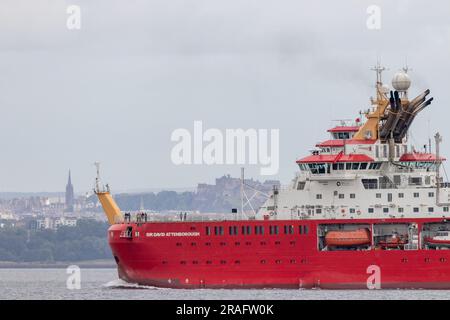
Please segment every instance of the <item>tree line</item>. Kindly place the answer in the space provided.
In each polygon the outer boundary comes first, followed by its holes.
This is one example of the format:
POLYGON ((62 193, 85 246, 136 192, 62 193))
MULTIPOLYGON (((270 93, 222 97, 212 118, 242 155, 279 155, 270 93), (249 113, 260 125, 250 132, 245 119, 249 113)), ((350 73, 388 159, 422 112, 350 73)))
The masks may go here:
POLYGON ((46 229, 42 230, 29 230, 25 228, 15 228, 9 227, 0 229, 0 261, 27 262, 37 262, 76 261, 102 259, 106 259, 113 258, 107 240, 107 234, 108 224, 104 222, 100 222, 88 219, 82 219, 77 222, 77 227, 62 226, 55 230, 46 229))

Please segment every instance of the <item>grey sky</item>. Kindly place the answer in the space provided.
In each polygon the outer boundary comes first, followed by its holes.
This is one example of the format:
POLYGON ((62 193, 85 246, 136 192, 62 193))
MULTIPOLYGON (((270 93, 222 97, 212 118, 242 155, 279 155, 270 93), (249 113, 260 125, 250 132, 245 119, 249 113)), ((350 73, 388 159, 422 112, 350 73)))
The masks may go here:
POLYGON ((357 118, 359 110, 367 108, 369 96, 373 94, 374 75, 370 68, 378 55, 389 69, 383 77, 388 83, 393 73, 403 66, 406 57, 413 70, 410 74, 413 81, 410 96, 430 87, 434 103, 418 117, 412 129, 412 140, 419 146, 427 143, 429 132, 440 131, 444 138, 442 152, 450 156, 450 92, 446 78, 450 70, 450 2, 444 1, 368 1, 241 1, 190 0, 134 1, 99 1, 1 0, 0 5, 0 107, 1 113, 0 138, 0 191, 55 191, 64 189, 68 168, 72 169, 76 193, 91 189, 95 171, 92 163, 97 160, 102 162, 104 178, 117 190, 169 187, 179 188, 195 186, 197 182, 213 182, 214 177, 227 173, 239 175, 238 166, 174 166, 170 160, 170 133, 177 128, 193 129, 193 120, 202 120, 205 128, 280 128, 280 173, 273 177, 258 177, 259 167, 249 167, 248 174, 256 178, 275 178, 287 183, 296 170, 295 159, 306 154, 316 142, 327 138, 326 130, 334 119, 357 118), (82 12, 82 27, 78 32, 66 29, 66 7, 71 4, 80 5, 82 12), (372 4, 380 5, 382 12, 381 31, 366 29, 367 7, 372 4))

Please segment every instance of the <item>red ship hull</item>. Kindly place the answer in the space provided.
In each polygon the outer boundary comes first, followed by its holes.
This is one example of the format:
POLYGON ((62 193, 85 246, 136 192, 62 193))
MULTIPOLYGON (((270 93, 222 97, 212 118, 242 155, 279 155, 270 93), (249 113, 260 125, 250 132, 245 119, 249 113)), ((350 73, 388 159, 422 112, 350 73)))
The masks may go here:
MULTIPOLYGON (((373 247, 363 250, 320 251, 318 244, 318 226, 326 224, 351 223, 366 224, 387 223, 379 218, 369 220, 344 220, 234 221, 188 222, 126 223, 112 225, 108 232, 109 243, 118 266, 119 277, 125 281, 158 287, 179 288, 296 288, 353 289, 368 288, 375 281, 373 277, 377 276, 381 288, 405 288, 450 289, 450 250, 428 250, 420 247, 414 250, 377 250, 373 247), (257 234, 253 232, 257 226, 263 226, 266 230, 265 234, 257 234), (278 226, 278 234, 269 234, 270 226, 278 226), (223 227, 222 232, 214 233, 216 227, 223 227), (236 227, 237 232, 229 233, 230 227, 236 227), (251 230, 250 234, 242 234, 241 231, 251 230)), ((442 219, 389 219, 389 223, 416 223, 421 231, 424 223, 446 221, 442 219)))

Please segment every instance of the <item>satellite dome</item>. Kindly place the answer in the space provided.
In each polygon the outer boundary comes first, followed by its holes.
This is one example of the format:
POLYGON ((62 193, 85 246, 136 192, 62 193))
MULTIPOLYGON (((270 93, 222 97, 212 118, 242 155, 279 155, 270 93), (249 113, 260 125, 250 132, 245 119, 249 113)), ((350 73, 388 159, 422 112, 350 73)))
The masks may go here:
POLYGON ((409 88, 411 84, 411 81, 406 72, 400 71, 395 74, 392 80, 392 85, 395 90, 400 91, 407 91, 409 88))

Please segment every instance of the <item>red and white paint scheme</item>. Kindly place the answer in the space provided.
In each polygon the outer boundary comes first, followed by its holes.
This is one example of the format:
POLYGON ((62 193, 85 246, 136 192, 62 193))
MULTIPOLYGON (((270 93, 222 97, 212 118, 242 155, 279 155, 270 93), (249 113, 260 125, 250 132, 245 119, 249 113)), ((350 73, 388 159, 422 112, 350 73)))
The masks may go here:
MULTIPOLYGON (((329 130, 330 138, 317 144, 311 154, 297 160, 299 171, 289 186, 274 189, 263 206, 255 213, 241 210, 238 218, 222 221, 147 222, 142 214, 137 221, 121 220, 109 227, 108 240, 117 263, 120 279, 141 284, 173 288, 331 288, 336 289, 359 288, 450 288, 450 238, 449 189, 440 176, 440 165, 444 159, 439 156, 440 135, 436 134, 434 148, 430 145, 420 152, 409 144, 407 133, 414 118, 420 111, 431 103, 431 99, 426 100, 429 90, 412 100, 408 100, 409 78, 406 68, 394 76, 391 89, 380 81, 383 68, 376 66, 376 98, 371 98, 372 106, 365 114, 365 118, 350 124, 345 122, 329 130)), ((112 210, 102 201, 106 213, 112 210)))

